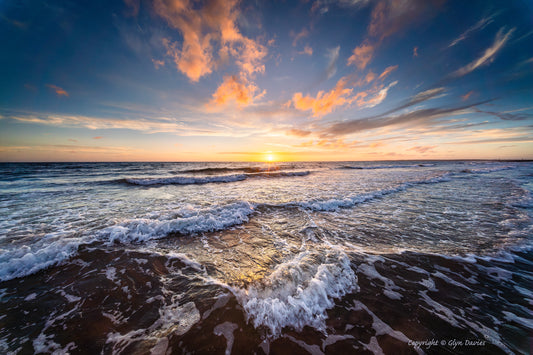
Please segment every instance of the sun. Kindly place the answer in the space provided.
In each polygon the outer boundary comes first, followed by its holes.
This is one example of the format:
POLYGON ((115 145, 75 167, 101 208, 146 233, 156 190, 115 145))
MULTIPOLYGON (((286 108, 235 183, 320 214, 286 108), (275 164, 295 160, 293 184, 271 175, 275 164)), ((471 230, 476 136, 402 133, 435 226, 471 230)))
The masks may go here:
POLYGON ((270 152, 266 152, 268 153, 265 153, 264 158, 265 161, 270 163, 276 161, 276 158, 274 154, 270 152))

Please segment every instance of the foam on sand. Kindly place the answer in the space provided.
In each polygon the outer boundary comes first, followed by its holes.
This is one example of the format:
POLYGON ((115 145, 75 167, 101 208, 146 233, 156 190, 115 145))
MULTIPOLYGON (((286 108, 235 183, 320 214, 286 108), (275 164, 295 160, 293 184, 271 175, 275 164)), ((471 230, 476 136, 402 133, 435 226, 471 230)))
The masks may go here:
POLYGON ((358 292, 357 278, 350 266, 350 261, 347 255, 341 251, 333 250, 324 253, 309 251, 303 251, 291 259, 276 266, 272 273, 258 284, 252 284, 247 290, 237 290, 236 295, 255 327, 267 327, 273 337, 279 336, 283 328, 289 326, 299 331, 305 326, 311 326, 321 331, 325 331, 326 310, 334 305, 333 299, 341 297, 350 292, 358 292))

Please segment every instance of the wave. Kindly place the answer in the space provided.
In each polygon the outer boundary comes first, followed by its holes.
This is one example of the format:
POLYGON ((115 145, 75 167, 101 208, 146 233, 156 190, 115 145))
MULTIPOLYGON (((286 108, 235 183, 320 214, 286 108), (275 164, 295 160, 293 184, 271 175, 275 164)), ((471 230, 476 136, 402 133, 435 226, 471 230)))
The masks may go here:
POLYGON ((81 239, 62 239, 47 243, 38 243, 30 247, 25 245, 16 249, 8 250, 4 250, 0 249, 0 281, 5 281, 33 274, 41 270, 60 263, 70 258, 75 255, 82 241, 81 239))
POLYGON ((503 171, 513 169, 517 167, 515 166, 500 166, 498 167, 491 167, 479 168, 463 169, 460 171, 461 173, 476 174, 484 174, 494 172, 503 171))
POLYGON ((357 277, 351 267, 350 260, 346 254, 339 250, 332 250, 324 254, 313 251, 303 251, 290 260, 276 266, 272 273, 260 282, 249 286, 246 290, 238 289, 233 291, 256 328, 263 326, 267 328, 273 337, 279 336, 283 328, 289 326, 298 331, 302 330, 304 326, 310 326, 320 331, 326 331, 325 321, 327 317, 326 310, 334 306, 334 299, 340 298, 349 293, 359 291, 357 277))
POLYGON ((366 193, 340 199, 317 200, 313 201, 296 203, 290 203, 287 205, 294 205, 315 211, 334 211, 340 208, 351 208, 358 204, 373 200, 394 193, 404 191, 409 188, 417 185, 426 184, 431 184, 449 181, 451 180, 452 173, 445 173, 443 175, 431 178, 415 181, 407 182, 393 188, 379 190, 374 192, 366 193))
POLYGON ((412 168, 425 167, 431 167, 436 165, 434 164, 424 164, 419 164, 397 165, 385 165, 363 166, 355 166, 345 165, 340 167, 339 169, 348 169, 365 170, 386 169, 412 168))
POLYGON ((290 177, 305 176, 310 174, 310 171, 297 171, 293 172, 271 172, 251 173, 227 175, 220 175, 201 177, 192 177, 180 176, 156 178, 127 178, 120 181, 122 181, 130 184, 143 186, 162 185, 169 185, 173 184, 178 185, 204 184, 213 183, 227 183, 241 181, 251 178, 267 178, 290 177))
POLYGON ((243 201, 217 207, 178 213, 172 215, 150 216, 153 218, 138 218, 125 221, 117 225, 105 228, 99 235, 110 243, 117 241, 122 242, 144 242, 150 240, 164 238, 173 233, 180 234, 191 234, 223 230, 247 222, 252 214, 263 208, 289 208, 294 207, 317 211, 333 211, 343 208, 351 208, 358 204, 373 200, 393 193, 403 191, 410 187, 420 184, 431 184, 450 180, 449 173, 437 177, 405 183, 394 188, 386 189, 339 199, 334 199, 298 202, 292 202, 277 204, 243 202, 243 201))
POLYGON ((271 167, 236 167, 232 168, 228 167, 212 168, 204 168, 192 169, 177 171, 177 173, 203 174, 229 173, 233 172, 254 173, 273 171, 277 171, 281 169, 279 166, 273 166, 271 167))
POLYGON ((213 208, 198 210, 192 214, 170 219, 158 219, 140 218, 128 220, 117 225, 108 227, 99 232, 98 235, 101 239, 107 240, 110 244, 116 241, 123 242, 142 242, 150 240, 163 238, 173 233, 180 234, 191 234, 223 230, 233 226, 248 222, 250 216, 254 211, 255 206, 247 202, 238 202, 227 205, 213 208))

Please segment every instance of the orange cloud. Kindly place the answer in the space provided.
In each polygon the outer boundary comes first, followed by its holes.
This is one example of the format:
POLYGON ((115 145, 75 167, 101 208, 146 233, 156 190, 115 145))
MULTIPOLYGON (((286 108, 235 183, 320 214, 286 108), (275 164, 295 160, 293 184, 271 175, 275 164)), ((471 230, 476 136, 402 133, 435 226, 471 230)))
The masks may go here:
POLYGON ((211 73, 218 64, 214 54, 215 49, 212 43, 219 43, 219 57, 223 62, 231 54, 236 60, 237 64, 246 75, 251 75, 257 72, 262 73, 265 69, 263 61, 267 53, 266 47, 242 35, 237 26, 237 19, 240 13, 236 6, 238 2, 237 0, 214 0, 207 2, 202 8, 196 8, 196 4, 189 0, 154 0, 154 11, 167 21, 169 25, 179 30, 184 38, 180 49, 177 43, 166 39, 162 42, 167 50, 167 55, 173 59, 178 70, 185 74, 191 81, 196 82, 202 77, 211 73))
POLYGON ((292 99, 292 103, 296 109, 303 111, 311 110, 313 112, 313 116, 318 117, 322 116, 331 112, 338 106, 342 106, 350 103, 354 100, 350 96, 353 90, 345 87, 347 80, 344 76, 337 83, 334 89, 328 92, 319 91, 316 97, 306 96, 299 92, 294 94, 292 99))
POLYGON ((188 36, 184 36, 184 40, 183 49, 180 51, 177 47, 177 43, 171 42, 167 39, 163 39, 163 44, 167 50, 166 54, 173 59, 178 70, 185 74, 191 81, 196 82, 203 76, 211 73, 212 71, 213 61, 210 52, 209 40, 207 42, 209 49, 203 47, 199 42, 193 41, 191 43, 187 43, 188 36))
POLYGON ((398 65, 394 65, 396 66, 390 66, 385 69, 380 75, 378 79, 383 79, 387 76, 392 72, 398 68, 398 65))
POLYGON ((413 49, 413 57, 418 57, 418 47, 415 46, 413 49))
POLYGON ((222 84, 216 90, 210 103, 216 106, 221 106, 233 101, 239 106, 246 106, 250 104, 255 100, 263 96, 267 92, 265 91, 255 97, 255 93, 258 91, 258 87, 242 78, 238 78, 234 76, 225 76, 222 84))
POLYGON ((105 138, 101 136, 95 136, 97 137, 93 137, 93 139, 97 140, 105 138))
POLYGON ((359 107, 363 107, 370 108, 376 106, 384 101, 387 96, 389 89, 397 84, 399 82, 395 81, 383 88, 382 84, 380 87, 375 87, 371 89, 367 92, 362 92, 358 93, 354 99, 359 107), (370 94, 376 94, 368 99, 366 99, 370 94), (376 93, 376 92, 377 90, 380 90, 376 93))
POLYGON ((435 146, 417 146, 407 149, 409 151, 415 151, 419 153, 424 154, 430 152, 437 147, 435 146))
POLYGON ((155 69, 158 69, 166 64, 165 63, 163 60, 158 60, 152 59, 152 61, 154 65, 155 69))
POLYGON ((352 55, 348 58, 347 63, 349 65, 355 65, 359 69, 364 69, 372 59, 375 48, 373 45, 368 42, 364 42, 364 43, 354 49, 352 55))
POLYGON ((291 37, 294 37, 292 45, 295 46, 296 46, 298 41, 303 38, 308 36, 309 35, 309 31, 305 28, 303 28, 300 32, 296 34, 293 32, 290 33, 291 37))
POLYGON ((286 131, 286 134, 299 137, 304 137, 309 136, 312 132, 310 131, 298 129, 291 129, 288 131, 286 131))
POLYGON ((467 100, 474 94, 476 93, 474 91, 470 91, 464 95, 461 96, 462 101, 466 101, 467 100))
POLYGON ((312 56, 313 52, 313 49, 309 46, 307 45, 303 48, 305 49, 301 52, 298 53, 301 54, 305 54, 311 56, 312 56))
POLYGON ((313 140, 307 141, 293 146, 296 147, 301 148, 318 147, 328 149, 351 149, 359 146, 359 142, 355 141, 349 142, 345 142, 343 138, 325 138, 327 139, 313 140))
POLYGON ((46 86, 54 91, 59 96, 64 96, 68 97, 69 95, 64 89, 55 85, 49 84, 46 85, 46 86))
MULTIPOLYGON (((371 82, 375 79, 376 75, 372 71, 368 72, 368 73, 365 78, 365 81, 367 84, 371 82)), ((380 77, 381 79, 381 76, 380 77)))
MULTIPOLYGON (((384 101, 387 96, 389 89, 399 82, 395 81, 384 87, 383 83, 379 85, 374 84, 371 88, 353 95, 353 88, 348 88, 349 85, 360 86, 367 83, 375 78, 375 74, 369 72, 366 77, 355 82, 350 82, 350 76, 344 77, 339 80, 334 88, 328 92, 321 91, 314 97, 308 95, 304 96, 301 92, 296 92, 291 99, 282 106, 287 108, 292 105, 297 109, 301 111, 312 111, 314 117, 320 117, 330 113, 337 107, 351 104, 355 102, 356 106, 367 108, 373 107, 384 101)), ((383 73, 388 73, 395 69, 395 67, 389 67, 383 73)))
POLYGON ((265 66, 263 63, 263 59, 267 56, 267 51, 266 47, 261 45, 250 39, 243 36, 239 44, 235 47, 231 47, 231 52, 233 56, 237 58, 236 62, 240 67, 242 72, 247 75, 251 76, 255 73, 265 73, 265 66))

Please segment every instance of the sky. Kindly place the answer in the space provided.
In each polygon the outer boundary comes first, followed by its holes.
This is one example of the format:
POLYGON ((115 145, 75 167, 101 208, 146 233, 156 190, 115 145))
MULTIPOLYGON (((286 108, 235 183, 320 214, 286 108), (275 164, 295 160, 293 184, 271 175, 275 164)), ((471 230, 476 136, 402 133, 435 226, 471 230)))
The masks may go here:
POLYGON ((299 0, 295 1, 179 0, 92 0, 68 1, 0 0, 0 161, 329 161, 464 159, 533 159, 533 3, 529 0, 481 1, 421 0, 299 0))

